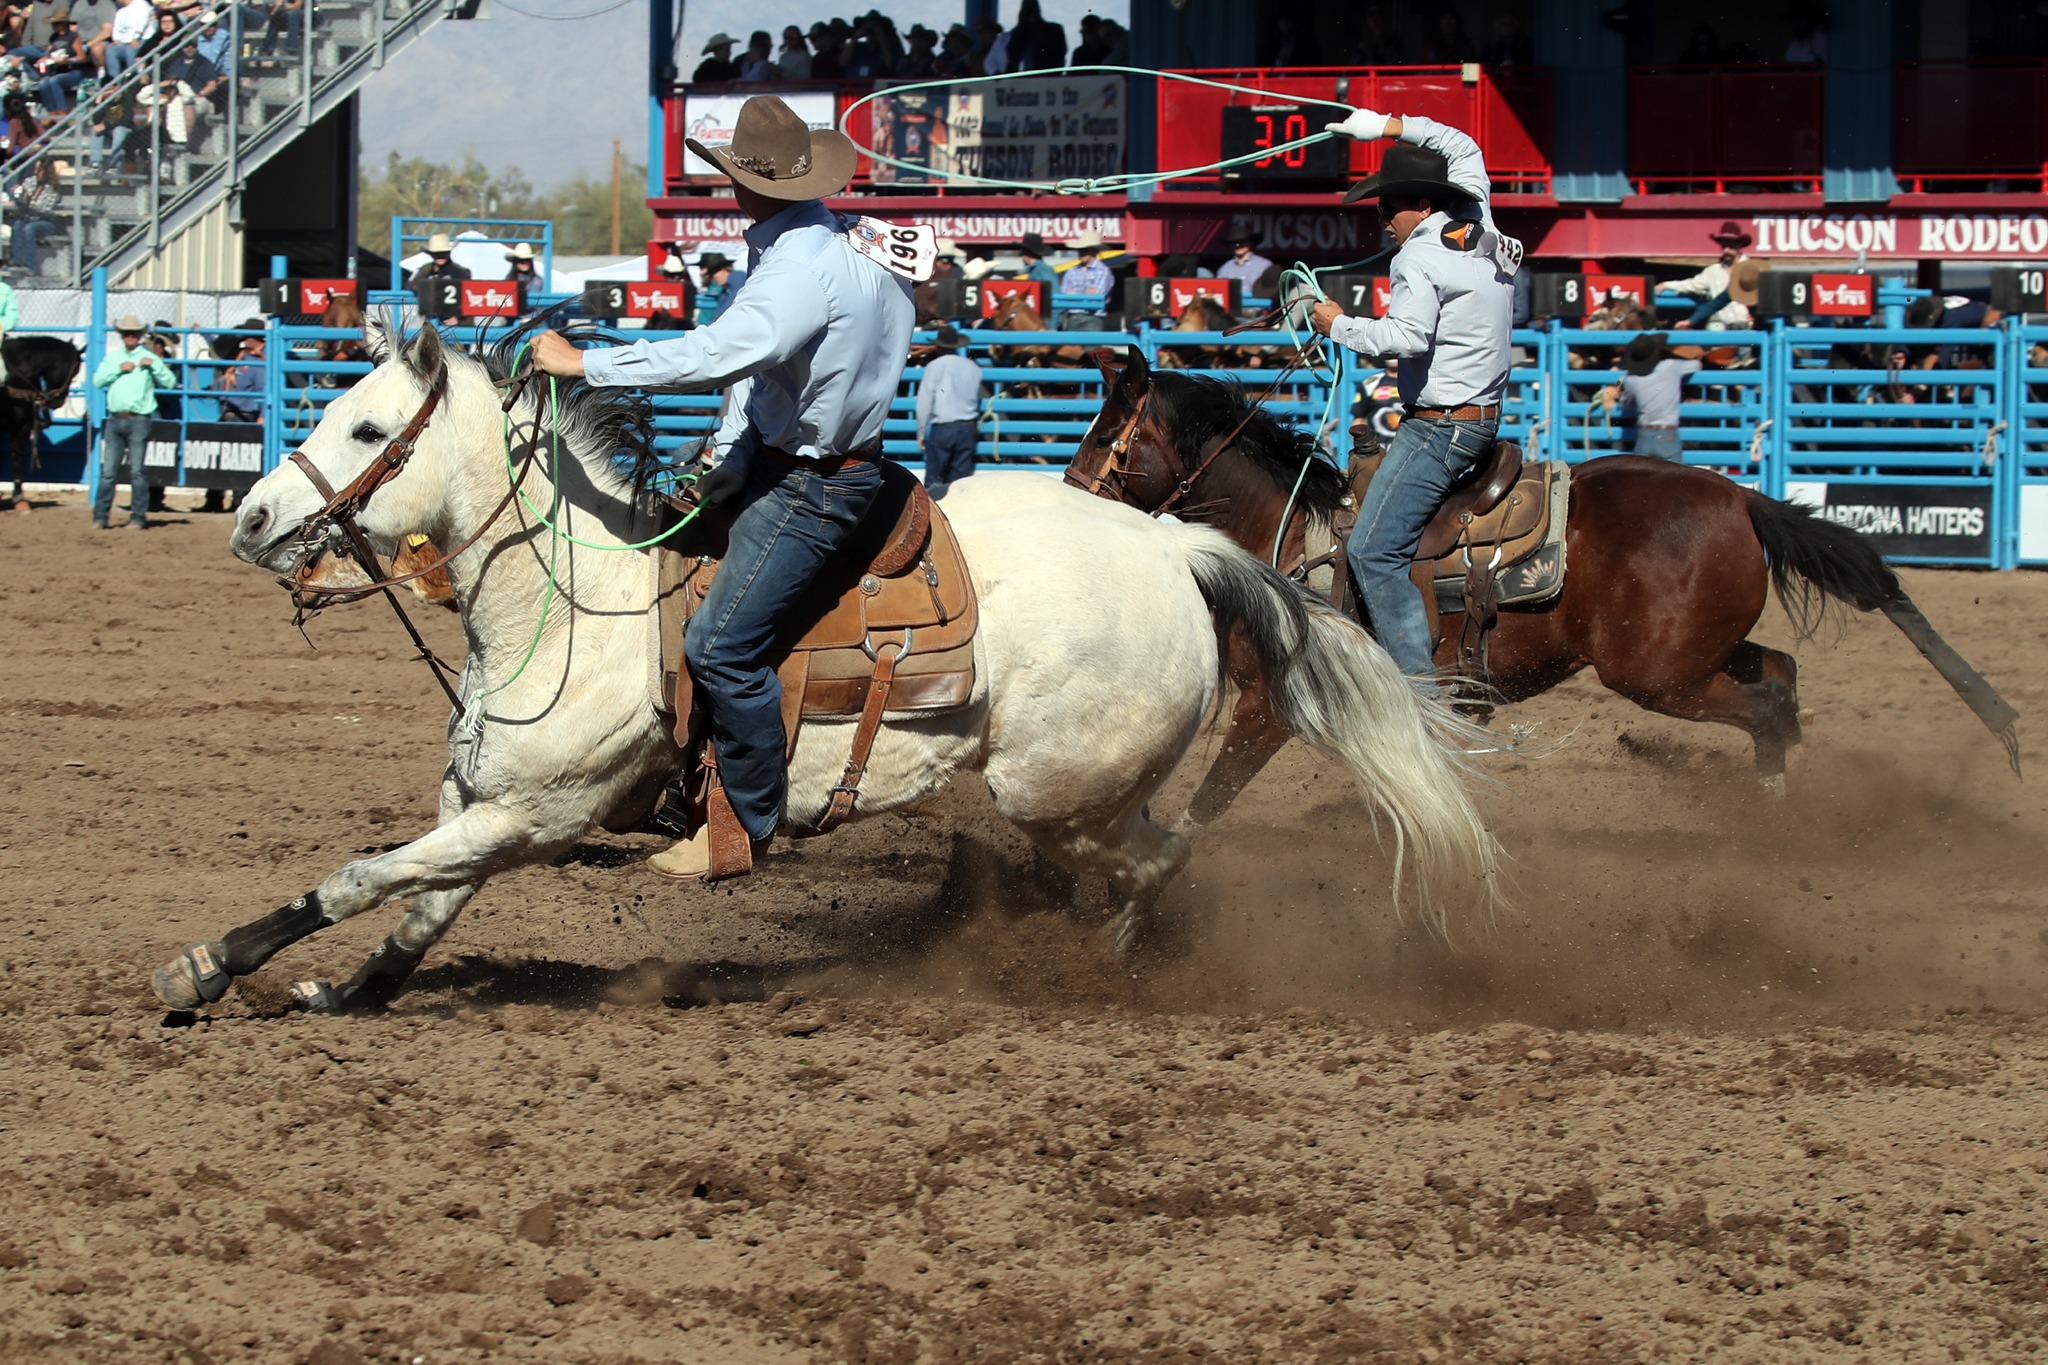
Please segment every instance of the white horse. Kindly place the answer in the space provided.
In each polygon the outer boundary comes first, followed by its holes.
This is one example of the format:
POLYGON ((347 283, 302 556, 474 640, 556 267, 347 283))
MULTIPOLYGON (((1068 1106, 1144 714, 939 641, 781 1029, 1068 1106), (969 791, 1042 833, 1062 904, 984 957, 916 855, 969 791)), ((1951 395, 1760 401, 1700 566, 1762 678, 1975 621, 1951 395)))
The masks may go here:
MULTIPOLYGON (((1455 754, 1471 728, 1413 690, 1364 631, 1209 529, 1158 520, 1035 474, 984 473, 953 488, 945 501, 980 597, 976 684, 969 706, 951 714, 893 718, 876 741, 859 796, 861 817, 913 806, 970 769, 982 773, 999 810, 1064 867, 1109 878, 1122 902, 1111 936, 1121 951, 1136 941, 1157 893, 1190 857, 1188 840, 1150 822, 1146 808, 1219 700, 1219 630, 1245 629, 1292 729, 1348 768, 1395 834, 1395 900, 1409 882, 1440 926, 1445 903, 1493 904, 1497 848, 1465 792, 1455 754)), ((398 849, 345 864, 306 895, 212 943, 190 946, 153 978, 164 1004, 186 1010, 214 1000, 292 941, 390 901, 412 898, 394 932, 342 991, 319 993, 317 1007, 382 1007, 490 875, 555 857, 597 828, 633 829, 645 818, 680 758, 650 689, 652 551, 623 548, 654 537, 674 516, 617 470, 617 451, 645 453, 645 405, 623 393, 574 387, 550 417, 545 392, 528 392, 515 411, 510 451, 491 371, 424 330, 405 347, 376 325, 366 331, 376 369, 330 405, 301 452, 335 488, 356 479, 441 395, 408 463, 363 506, 357 524, 387 560, 407 532, 423 531, 441 546, 463 545, 508 495, 514 461, 540 450, 510 511, 450 563, 467 639, 461 711, 451 719, 438 827, 398 849), (529 501, 578 542, 557 537, 529 513, 529 501)), ((254 485, 239 513, 230 548, 249 564, 288 573, 299 554, 301 528, 327 501, 304 472, 289 462, 254 485)), ((786 813, 796 825, 817 820, 847 762, 854 724, 807 720, 790 764, 786 813)))

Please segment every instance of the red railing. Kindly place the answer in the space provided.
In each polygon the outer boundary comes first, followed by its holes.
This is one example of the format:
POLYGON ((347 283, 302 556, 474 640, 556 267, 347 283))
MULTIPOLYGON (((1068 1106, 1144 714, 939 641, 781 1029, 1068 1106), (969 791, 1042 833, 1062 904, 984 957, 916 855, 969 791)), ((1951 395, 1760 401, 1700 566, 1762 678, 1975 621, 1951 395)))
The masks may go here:
POLYGON ((2037 60, 1908 61, 1898 67, 1896 167, 1903 188, 1916 193, 1945 186, 1996 188, 1992 182, 2006 182, 2004 189, 2025 192, 2048 189, 2048 63, 2037 60))
MULTIPOLYGON (((1275 101, 1336 103, 1432 118, 1466 131, 1479 143, 1497 192, 1549 193, 1550 79, 1548 71, 1494 72, 1457 66, 1264 70, 1203 69, 1180 72, 1268 92, 1275 101)), ((1209 165, 1222 159, 1223 108, 1260 102, 1255 96, 1177 81, 1157 81, 1157 166, 1161 170, 1209 165)), ((1349 176, 1360 179, 1379 167, 1386 143, 1351 145, 1349 176)), ((1177 187, 1214 188, 1221 180, 1215 175, 1169 181, 1159 188, 1165 194, 1177 187)))
POLYGON ((1630 74, 1630 176, 1639 193, 1725 193, 1736 187, 1768 186, 1794 191, 1818 189, 1823 166, 1824 71, 1818 66, 1749 65, 1637 67, 1630 74))

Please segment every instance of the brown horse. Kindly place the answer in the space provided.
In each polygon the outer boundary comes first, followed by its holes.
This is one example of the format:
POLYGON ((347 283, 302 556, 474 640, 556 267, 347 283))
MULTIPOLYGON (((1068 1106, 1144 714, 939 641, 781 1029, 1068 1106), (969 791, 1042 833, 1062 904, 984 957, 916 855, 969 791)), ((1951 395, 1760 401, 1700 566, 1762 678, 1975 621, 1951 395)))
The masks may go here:
MULTIPOLYGON (((358 335, 353 337, 323 340, 318 343, 316 353, 322 361, 332 361, 370 363, 370 356, 360 336, 363 324, 361 308, 354 294, 337 292, 331 296, 317 323, 321 328, 347 329, 358 335)), ((352 374, 335 374, 329 377, 335 387, 345 389, 352 387, 363 376, 352 374)))
MULTIPOLYGON (((1735 726, 1751 735, 1766 790, 1782 792, 1787 748, 1801 740, 1794 659, 1748 639, 1774 587, 1800 638, 1810 638, 1834 603, 1887 615, 1921 650, 2017 759, 2013 710, 1932 632, 1870 541, 1799 506, 1761 496, 1713 472, 1657 460, 1616 455, 1574 468, 1566 532, 1567 578, 1560 596, 1537 606, 1503 608, 1490 639, 1486 687, 1464 686, 1476 709, 1532 697, 1590 666, 1606 687, 1658 714, 1735 726)), ((1136 347, 1095 353, 1106 380, 1105 404, 1069 465, 1066 481, 1133 506, 1215 526, 1248 551, 1300 574, 1312 520, 1325 526, 1349 494, 1346 476, 1318 455, 1313 438, 1252 407, 1237 386, 1195 376, 1150 372, 1136 347)), ((1223 752, 1189 810, 1198 822, 1216 817, 1284 742, 1256 676, 1234 663, 1240 693, 1223 752)), ((1454 662, 1462 614, 1442 617, 1438 665, 1454 662)))

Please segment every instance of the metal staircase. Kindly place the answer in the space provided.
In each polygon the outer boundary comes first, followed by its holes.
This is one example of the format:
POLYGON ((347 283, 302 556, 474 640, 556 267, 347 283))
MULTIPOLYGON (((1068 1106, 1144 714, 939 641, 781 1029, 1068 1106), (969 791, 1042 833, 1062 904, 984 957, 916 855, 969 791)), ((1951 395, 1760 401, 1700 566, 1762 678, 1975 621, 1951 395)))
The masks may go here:
POLYGON ((133 109, 139 92, 162 84, 164 68, 177 64, 184 43, 202 31, 196 18, 116 81, 91 94, 81 91, 76 105, 0 175, 9 220, 15 191, 50 157, 71 168, 53 181, 59 230, 44 243, 42 275, 25 283, 41 287, 85 287, 94 268, 104 267, 115 281, 148 260, 179 233, 242 188, 248 174, 286 149, 298 135, 345 100, 364 80, 444 17, 474 13, 473 0, 309 0, 310 21, 293 44, 280 39, 276 53, 262 56, 264 34, 244 26, 244 7, 228 4, 229 52, 243 54, 216 110, 200 100, 204 115, 181 144, 155 115, 131 134, 126 151, 141 173, 121 176, 118 158, 99 168, 100 138, 90 128, 108 93, 123 95, 133 109))

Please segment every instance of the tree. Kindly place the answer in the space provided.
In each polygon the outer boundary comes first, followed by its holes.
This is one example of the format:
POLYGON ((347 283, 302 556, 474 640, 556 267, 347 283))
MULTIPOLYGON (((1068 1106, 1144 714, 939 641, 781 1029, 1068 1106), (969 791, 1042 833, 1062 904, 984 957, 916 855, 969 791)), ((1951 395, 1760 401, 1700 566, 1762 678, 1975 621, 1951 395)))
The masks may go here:
MULTIPOLYGON (((515 170, 492 172, 468 152, 457 167, 391 152, 380 171, 361 173, 358 197, 358 240, 364 247, 385 255, 391 254, 390 223, 393 216, 432 218, 551 219, 555 224, 555 251, 565 254, 597 254, 609 251, 612 195, 609 180, 581 176, 539 193, 515 170)), ((642 194, 646 168, 628 163, 621 172, 621 247, 629 252, 648 239, 653 229, 652 214, 642 194)))

